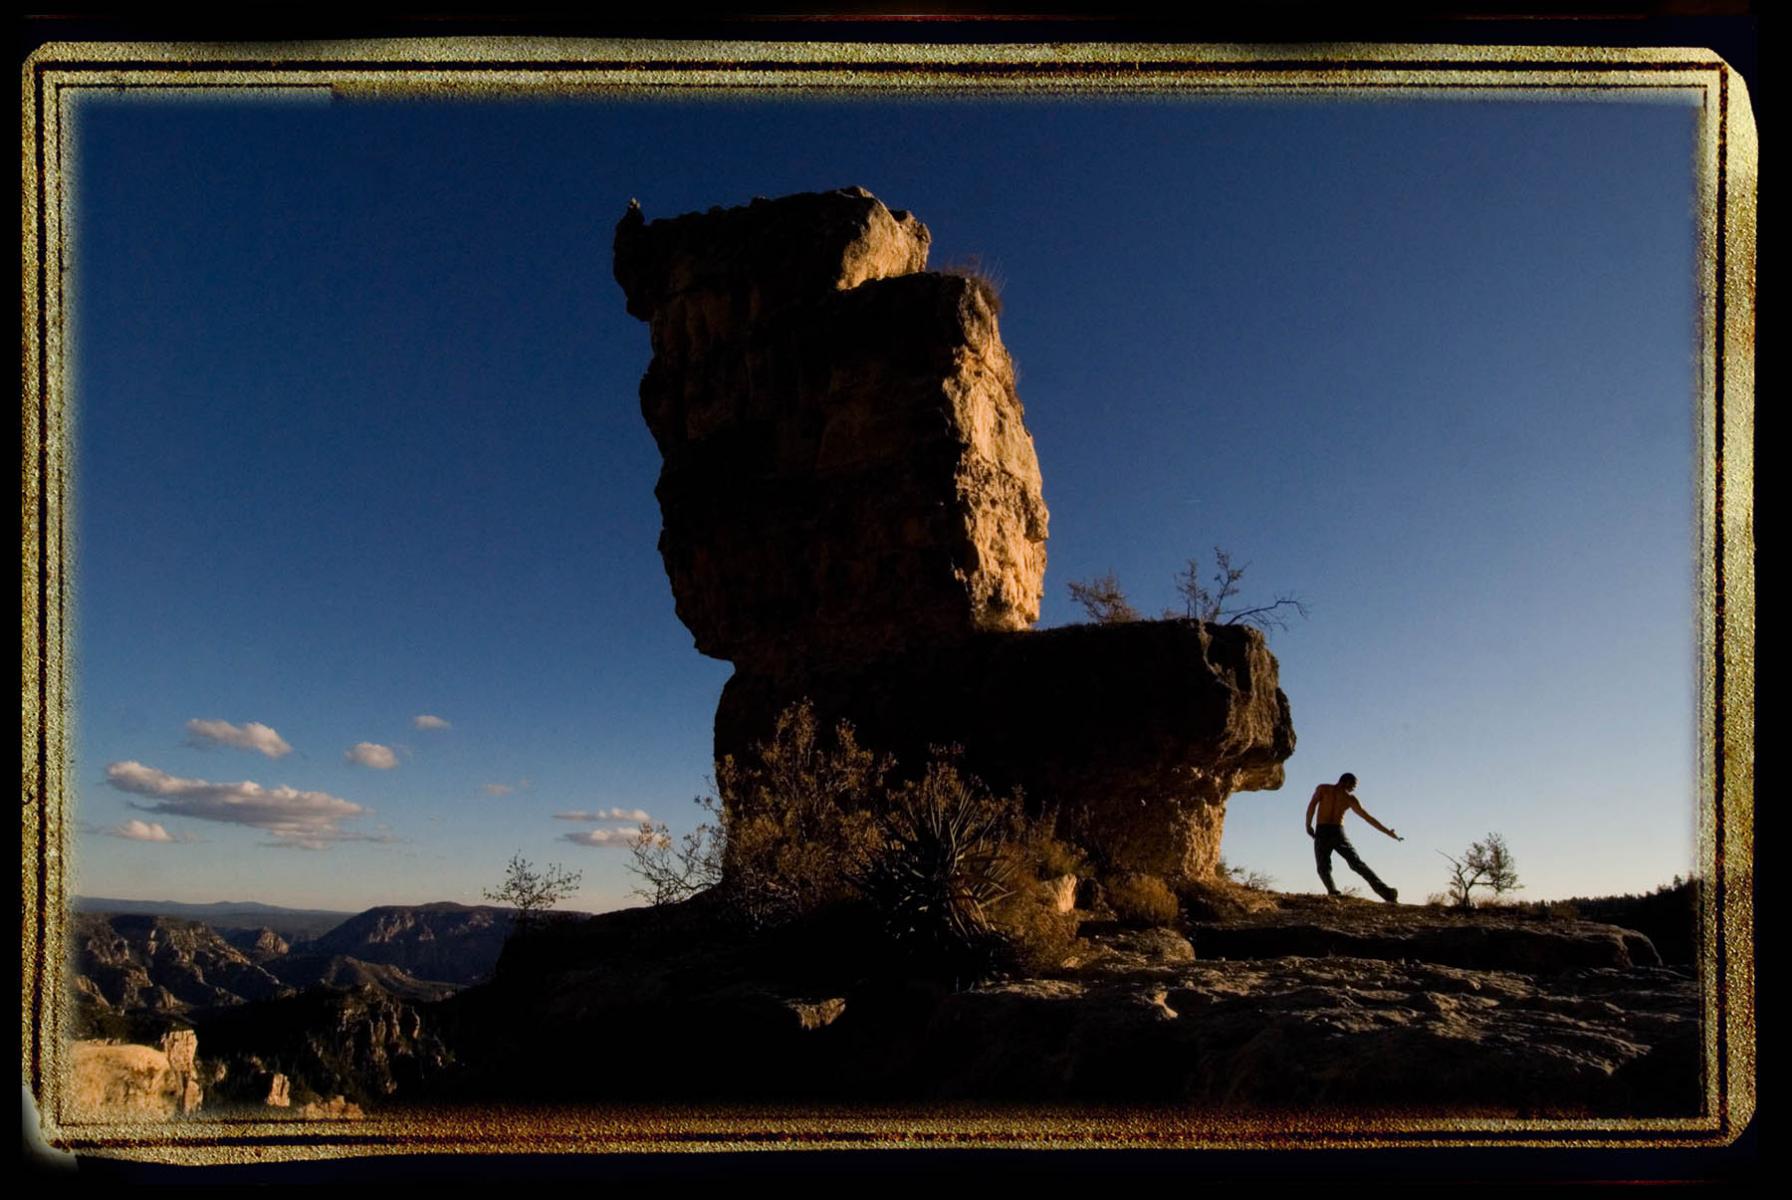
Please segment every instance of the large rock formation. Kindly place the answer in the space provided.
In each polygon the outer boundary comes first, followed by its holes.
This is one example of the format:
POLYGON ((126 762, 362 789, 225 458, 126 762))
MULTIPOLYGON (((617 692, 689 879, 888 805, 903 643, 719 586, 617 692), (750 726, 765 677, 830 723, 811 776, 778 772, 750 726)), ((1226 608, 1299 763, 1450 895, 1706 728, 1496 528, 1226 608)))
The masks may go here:
POLYGON ((703 653, 758 671, 865 659, 978 630, 1023 629, 1038 617, 1047 519, 1036 458, 997 328, 993 292, 966 276, 922 273, 930 237, 924 225, 855 188, 646 223, 635 206, 616 229, 615 269, 632 313, 650 324, 654 357, 641 386, 642 411, 665 459, 657 490, 665 521, 660 543, 680 615, 703 653))
POLYGON ((932 745, 961 745, 968 768, 1000 792, 1017 787, 1108 867, 1193 880, 1214 873, 1226 798, 1235 790, 1278 788, 1295 739, 1274 661, 1256 630, 1173 620, 1031 633, 1042 593, 1047 525, 1039 468, 998 327, 995 292, 974 276, 923 272, 931 235, 910 213, 891 211, 860 187, 648 222, 633 204, 615 232, 615 273, 632 313, 650 324, 653 356, 640 388, 642 411, 665 459, 657 490, 665 525, 659 542, 680 615, 703 653, 736 663, 716 720, 716 755, 741 754, 769 736, 780 709, 807 697, 824 722, 852 721, 862 741, 917 772, 932 745))
POLYGON ((1181 879, 1211 878, 1217 865, 1226 799, 1235 791, 1279 788, 1294 739, 1286 698, 1278 688, 1276 664, 1257 630, 1165 620, 985 635, 837 670, 775 676, 739 671, 725 687, 717 715, 717 749, 734 754, 769 733, 770 717, 793 698, 807 696, 820 712, 852 720, 864 741, 908 763, 923 762, 932 745, 961 744, 966 769, 1000 792, 1018 787, 1033 805, 1056 810, 1058 833, 1091 849, 1111 868, 1181 879))

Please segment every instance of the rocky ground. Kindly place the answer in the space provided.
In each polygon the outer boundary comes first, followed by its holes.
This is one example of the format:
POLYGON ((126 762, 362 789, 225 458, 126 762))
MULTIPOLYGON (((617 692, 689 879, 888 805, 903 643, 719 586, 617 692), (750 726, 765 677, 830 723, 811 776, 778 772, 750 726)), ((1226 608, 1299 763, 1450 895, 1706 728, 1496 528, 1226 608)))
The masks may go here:
MULTIPOLYGON (((1650 937, 1618 926, 1519 909, 1454 911, 1222 888, 1184 898, 1182 915, 1165 927, 1123 923, 1102 906, 1072 910, 1080 926, 1049 967, 974 981, 927 976, 902 961, 863 910, 842 907, 778 929, 748 935, 715 896, 552 923, 508 943, 493 980, 448 994, 398 986, 363 963, 300 981, 294 966, 343 965, 335 956, 267 962, 290 976, 277 996, 199 1007, 176 997, 262 976, 248 954, 185 923, 83 925, 88 989, 116 991, 108 1011, 124 1033, 76 1044, 78 1092, 91 1107, 146 1115, 242 1108, 289 1115, 435 1103, 669 1101, 1168 1103, 1195 1107, 1320 1108, 1504 1116, 1667 1115, 1695 1113, 1700 1095, 1699 986, 1689 963, 1663 961, 1650 937), (141 1005, 119 1012, 127 976, 141 1005)), ((1047 885, 1068 910, 1078 888, 1047 885)))
POLYGON ((904 978, 865 943, 844 938, 853 920, 746 941, 714 935, 700 903, 605 915, 507 957, 494 984, 466 992, 436 1009, 458 1065, 442 1095, 557 1098, 1119 1101, 1237 1106, 1330 1106, 1503 1115, 1662 1114, 1695 1112, 1699 1097, 1698 984, 1690 967, 1662 964, 1648 938, 1613 926, 1301 896, 1254 898, 1254 911, 1151 929, 1091 917, 1061 968, 966 986, 904 978))

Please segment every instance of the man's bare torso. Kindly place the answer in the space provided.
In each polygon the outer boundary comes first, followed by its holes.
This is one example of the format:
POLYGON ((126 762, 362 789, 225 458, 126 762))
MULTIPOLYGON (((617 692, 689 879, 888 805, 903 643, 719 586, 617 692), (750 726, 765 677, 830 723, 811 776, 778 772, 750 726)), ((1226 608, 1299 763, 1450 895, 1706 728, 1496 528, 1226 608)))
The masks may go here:
POLYGON ((1341 786, 1334 784, 1321 784, 1316 788, 1314 799, 1317 805, 1315 820, 1317 825, 1342 825, 1346 814, 1356 805, 1356 798, 1341 786))

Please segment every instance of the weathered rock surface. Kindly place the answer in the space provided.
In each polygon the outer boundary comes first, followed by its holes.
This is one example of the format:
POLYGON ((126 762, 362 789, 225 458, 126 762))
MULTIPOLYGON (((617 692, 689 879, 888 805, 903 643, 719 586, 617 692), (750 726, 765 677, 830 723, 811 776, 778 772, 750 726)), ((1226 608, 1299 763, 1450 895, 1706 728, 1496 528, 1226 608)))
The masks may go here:
POLYGON ((269 1078, 267 1093, 264 1103, 270 1107, 287 1108, 291 1106, 290 1081, 286 1075, 276 1072, 269 1078))
POLYGON ((1439 1108, 1514 1114, 1690 1111, 1698 1092, 1697 988, 1687 974, 1663 968, 1582 967, 1536 975, 1367 958, 1279 958, 1218 963, 1129 961, 1125 955, 1071 978, 993 984, 948 996, 929 1022, 914 1074, 934 1081, 939 1097, 1162 1100, 1222 1105, 1371 1107, 1415 1111, 1439 1108))
POLYGON ((188 1094, 187 1081, 171 1067, 166 1053, 147 1045, 83 1040, 68 1045, 69 1063, 66 1103, 75 1120, 100 1121, 125 1120, 167 1120, 181 1113, 188 1094))
POLYGON ((1048 518, 1037 464, 988 287, 962 276, 923 273, 930 234, 913 215, 891 211, 862 188, 851 188, 648 222, 634 206, 615 231, 615 272, 633 314, 649 322, 654 356, 641 385, 641 409, 665 459, 657 491, 665 521, 660 545, 680 615, 703 653, 760 669, 857 661, 981 630, 1023 629, 1038 618, 1048 518))
MULTIPOLYGON (((1528 941, 1519 922, 1346 904, 1321 915, 1302 897, 1280 897, 1291 904, 1274 937, 1337 938, 1353 952, 1210 958, 1216 927, 1134 928, 1091 920, 1061 969, 961 988, 906 977, 853 919, 750 937, 726 934, 707 901, 596 916, 505 960, 494 982, 438 1006, 463 1074, 438 1076, 442 1096, 544 1098, 1113 1101, 1266 1108, 1344 1106, 1359 1110, 1525 1115, 1694 1113, 1699 1103, 1699 991, 1692 971, 1654 965, 1641 935, 1584 922, 1535 922, 1528 941), (1415 949, 1449 961, 1415 960, 1415 949)), ((1233 941, 1234 953, 1279 949, 1233 941)))
POLYGON ((793 701, 809 698, 825 726, 842 719, 852 722, 860 741, 911 765, 925 762, 931 745, 962 745, 966 769, 999 793, 1020 787, 1031 809, 1056 811, 1058 832, 1094 851, 1116 870, 1140 871, 1175 879, 1211 878, 1219 858, 1226 800, 1235 791, 1279 788, 1295 740, 1287 699, 1278 686, 1278 667, 1259 630, 1171 619, 976 636, 954 645, 929 647, 851 669, 770 675, 738 670, 724 688, 716 719, 718 754, 745 755, 752 743, 769 738, 778 711, 793 701))
POLYGON ((1543 921, 1494 909, 1479 910, 1471 917, 1426 908, 1389 906, 1371 901, 1332 900, 1302 896, 1284 897, 1278 906, 1217 921, 1192 923, 1191 934, 1204 959, 1257 959, 1291 956, 1409 960, 1477 968, 1524 971, 1606 967, 1619 968, 1661 966, 1662 960, 1651 940, 1642 933, 1607 924, 1578 920, 1543 921))
POLYGON ((204 1096, 197 1059, 197 1038, 191 1029, 173 1029, 163 1035, 156 1046, 100 1040, 81 1040, 70 1043, 67 1104, 74 1119, 100 1121, 131 1120, 165 1120, 200 1109, 204 1096))
POLYGON ((178 1104, 180 1112, 190 1112, 199 1108, 203 1098, 203 1090, 198 1080, 199 1070, 197 1059, 197 1036, 192 1029, 174 1029, 163 1035, 158 1047, 167 1059, 170 1067, 179 1080, 180 1092, 178 1104))
POLYGON ((338 1094, 328 1098, 308 1102, 295 1109, 293 1115, 301 1120, 359 1120, 364 1118, 365 1114, 361 1106, 342 1095, 338 1094))

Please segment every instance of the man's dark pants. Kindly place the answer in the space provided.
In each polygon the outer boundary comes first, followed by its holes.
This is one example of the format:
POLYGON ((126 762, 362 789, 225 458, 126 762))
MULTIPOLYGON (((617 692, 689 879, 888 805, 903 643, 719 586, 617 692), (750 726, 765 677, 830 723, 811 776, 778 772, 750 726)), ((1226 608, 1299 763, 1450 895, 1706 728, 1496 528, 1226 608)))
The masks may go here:
POLYGON ((1384 899, 1390 899, 1395 893, 1375 875, 1361 859, 1345 834, 1342 825, 1318 824, 1316 828, 1314 843, 1315 856, 1318 873, 1329 894, 1339 894, 1332 879, 1331 858, 1333 851, 1338 852, 1352 869, 1367 882, 1374 891, 1384 899))

